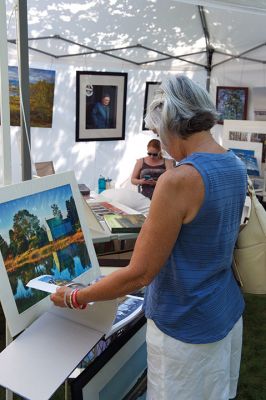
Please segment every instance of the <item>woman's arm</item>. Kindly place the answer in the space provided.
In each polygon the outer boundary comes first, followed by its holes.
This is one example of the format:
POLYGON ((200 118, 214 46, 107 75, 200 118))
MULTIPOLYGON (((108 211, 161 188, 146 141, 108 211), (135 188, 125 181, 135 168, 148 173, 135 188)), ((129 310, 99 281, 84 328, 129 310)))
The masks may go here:
POLYGON ((140 160, 137 160, 135 165, 133 171, 131 178, 131 183, 135 185, 141 185, 143 184, 145 180, 144 179, 140 179, 140 173, 143 161, 143 159, 138 159, 140 160))
MULTIPOLYGON (((96 283, 86 288, 79 290, 77 294, 77 303, 83 304, 95 301, 102 301, 116 298, 132 292, 149 284, 164 265, 170 254, 177 238, 182 225, 195 211, 199 209, 203 197, 195 195, 195 181, 193 190, 187 188, 191 183, 191 171, 184 180, 183 174, 174 169, 162 174, 156 186, 148 216, 139 234, 130 263, 127 267, 119 269, 96 283), (194 206, 196 201, 199 206, 194 206)), ((64 292, 69 289, 64 287, 58 289, 56 293, 51 295, 51 299, 58 306, 64 307, 64 292)), ((187 169, 193 169, 190 165, 187 169)))

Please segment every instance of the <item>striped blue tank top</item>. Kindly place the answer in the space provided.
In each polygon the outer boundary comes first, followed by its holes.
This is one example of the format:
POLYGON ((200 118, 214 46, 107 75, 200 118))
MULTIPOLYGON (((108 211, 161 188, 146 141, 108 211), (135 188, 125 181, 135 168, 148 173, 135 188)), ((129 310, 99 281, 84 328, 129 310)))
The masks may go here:
POLYGON ((189 164, 195 167, 202 177, 205 188, 205 195, 203 203, 197 215, 192 222, 183 225, 170 256, 164 266, 146 289, 144 305, 146 317, 152 319, 161 331, 172 337, 185 342, 197 344, 210 343, 220 340, 225 337, 243 313, 244 303, 242 294, 236 282, 231 268, 234 245, 237 237, 246 194, 246 170, 244 164, 230 151, 222 154, 204 153, 193 153, 178 165, 189 164))

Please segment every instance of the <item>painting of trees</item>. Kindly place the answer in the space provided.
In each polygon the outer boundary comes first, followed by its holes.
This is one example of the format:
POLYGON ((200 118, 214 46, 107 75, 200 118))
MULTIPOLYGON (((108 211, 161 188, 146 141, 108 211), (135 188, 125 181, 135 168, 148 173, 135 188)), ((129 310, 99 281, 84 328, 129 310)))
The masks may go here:
POLYGON ((3 258, 4 259, 8 257, 6 256, 8 256, 10 252, 8 244, 6 242, 2 236, 0 234, 0 250, 2 254, 3 258))
MULTIPOLYGON (((29 80, 30 102, 30 125, 33 127, 52 127, 53 106, 55 81, 55 71, 31 68, 29 70, 29 80)), ((20 126, 20 95, 19 86, 18 69, 15 65, 11 67, 8 67, 9 83, 10 118, 10 124, 13 126, 20 126)))
POLYGON ((13 256, 15 256, 33 248, 37 248, 42 245, 48 242, 46 231, 40 226, 40 222, 37 216, 33 215, 28 210, 24 209, 19 211, 14 215, 13 222, 13 228, 9 231, 10 241, 10 249, 13 256))

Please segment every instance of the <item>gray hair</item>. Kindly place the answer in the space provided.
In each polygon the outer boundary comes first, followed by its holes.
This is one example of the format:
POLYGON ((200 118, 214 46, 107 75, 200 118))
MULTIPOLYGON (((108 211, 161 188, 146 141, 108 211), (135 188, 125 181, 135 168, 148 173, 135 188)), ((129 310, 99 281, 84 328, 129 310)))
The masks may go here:
POLYGON ((215 125, 218 116, 214 105, 207 91, 187 77, 183 75, 171 76, 162 83, 149 107, 144 121, 149 129, 156 131, 162 137, 167 133, 175 133, 185 139, 194 133, 210 129, 215 125))

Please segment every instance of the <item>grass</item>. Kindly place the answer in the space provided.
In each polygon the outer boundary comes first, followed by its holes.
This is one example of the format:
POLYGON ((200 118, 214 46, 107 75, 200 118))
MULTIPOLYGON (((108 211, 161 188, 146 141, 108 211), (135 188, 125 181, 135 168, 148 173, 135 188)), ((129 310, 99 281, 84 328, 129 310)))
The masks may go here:
MULTIPOLYGON (((244 319, 244 329, 243 348, 240 373, 240 378, 238 388, 238 394, 235 400, 266 400, 266 387, 265 370, 264 370, 266 363, 266 346, 265 342, 266 330, 266 295, 249 295, 245 294, 246 308, 243 319, 244 319)), ((5 321, 3 316, 2 309, 0 309, 0 351, 5 347, 5 321)), ((60 387, 56 393, 52 396, 51 400, 64 400, 64 387, 60 387)), ((0 400, 5 400, 5 390, 0 387, 0 400)), ((23 399, 19 396, 14 395, 14 400, 21 400, 23 399)), ((112 400, 118 400, 116 399, 109 399, 112 400)))
POLYGON ((251 295, 245 294, 246 308, 244 315, 244 329, 243 346, 238 393, 236 400, 266 400, 266 381, 265 377, 266 355, 266 346, 265 342, 266 328, 266 295, 251 295))

